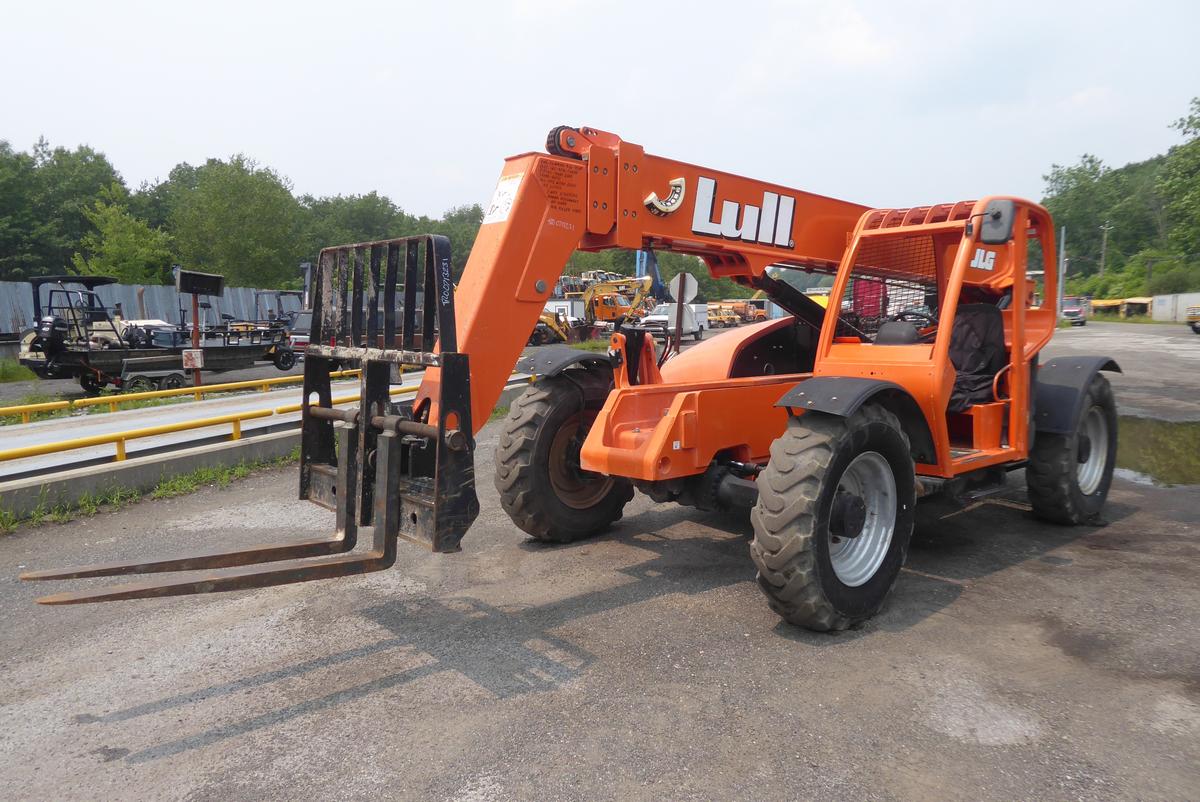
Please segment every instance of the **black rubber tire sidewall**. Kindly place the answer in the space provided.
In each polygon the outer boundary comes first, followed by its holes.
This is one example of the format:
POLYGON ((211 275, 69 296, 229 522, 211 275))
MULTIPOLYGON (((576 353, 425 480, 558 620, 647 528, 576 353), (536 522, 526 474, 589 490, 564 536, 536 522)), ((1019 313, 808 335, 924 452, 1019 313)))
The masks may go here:
POLYGON ((574 370, 542 381, 527 390, 512 406, 497 448, 497 466, 496 485, 501 494, 502 505, 516 525, 537 540, 566 543, 590 537, 604 530, 621 517, 624 506, 632 497, 632 485, 626 478, 614 477, 609 491, 591 507, 581 510, 563 503, 557 494, 549 474, 550 451, 555 435, 567 421, 587 407, 585 394, 575 382, 596 382, 600 379, 588 371, 574 370), (518 446, 511 461, 504 460, 510 442, 518 446), (526 430, 531 420, 538 421, 531 438, 526 430), (527 454, 527 460, 520 459, 519 454, 527 454))
POLYGON ((98 396, 105 385, 97 380, 90 374, 85 373, 80 375, 80 385, 85 394, 90 397, 98 396))
POLYGON ((274 360, 275 367, 281 371, 286 371, 292 369, 295 365, 297 361, 296 355, 294 351, 290 349, 284 349, 276 352, 274 356, 274 360))
POLYGON ((1075 525, 1094 520, 1098 517, 1107 499, 1115 467, 1117 448, 1118 417, 1111 385, 1101 374, 1094 375, 1086 388, 1073 434, 1039 433, 1035 439, 1026 470, 1026 476, 1029 498, 1035 515, 1041 519, 1066 525, 1075 525), (1107 426, 1106 463, 1100 482, 1091 494, 1083 494, 1078 484, 1077 458, 1080 430, 1091 407, 1099 407, 1103 412, 1107 426))
POLYGON ((816 567, 824 595, 840 615, 857 620, 870 616, 879 609, 892 587, 905 560, 915 517, 915 476, 907 444, 896 430, 878 420, 848 430, 846 438, 836 445, 817 503, 815 550, 816 567), (896 483, 896 517, 892 538, 886 557, 869 581, 857 587, 846 586, 837 577, 830 560, 828 530, 832 502, 842 475, 854 458, 867 451, 876 451, 887 460, 896 483))

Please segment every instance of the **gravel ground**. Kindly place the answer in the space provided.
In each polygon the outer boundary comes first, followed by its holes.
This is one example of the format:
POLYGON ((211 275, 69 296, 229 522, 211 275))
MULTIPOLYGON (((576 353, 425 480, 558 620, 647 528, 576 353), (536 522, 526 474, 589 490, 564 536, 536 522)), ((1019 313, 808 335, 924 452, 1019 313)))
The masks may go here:
MULTIPOLYGON (((36 607, 32 597, 51 590, 14 580, 20 569, 124 559, 328 534, 333 516, 295 500, 295 471, 266 472, 234 485, 60 525, 23 529, 0 540, 0 797, 11 799, 448 799, 996 799, 1200 799, 1200 492, 1116 480, 1103 527, 1060 528, 1035 522, 1025 508, 1019 472, 1008 496, 966 511, 924 508, 907 566, 883 614, 855 631, 821 636, 780 624, 755 586, 744 517, 705 514, 637 496, 612 532, 572 547, 542 547, 526 541, 501 511, 491 481, 495 423, 481 435, 477 463, 482 514, 458 555, 432 555, 408 546, 392 570, 359 578, 204 597, 59 608, 36 607)), ((1143 371, 1168 384, 1177 376, 1134 351, 1117 355, 1128 372, 1116 381, 1122 405, 1188 413, 1188 384, 1148 392, 1143 371)), ((1055 339, 1060 352, 1110 339, 1099 325, 1055 339)), ((1136 336, 1161 336, 1147 325, 1136 336)))

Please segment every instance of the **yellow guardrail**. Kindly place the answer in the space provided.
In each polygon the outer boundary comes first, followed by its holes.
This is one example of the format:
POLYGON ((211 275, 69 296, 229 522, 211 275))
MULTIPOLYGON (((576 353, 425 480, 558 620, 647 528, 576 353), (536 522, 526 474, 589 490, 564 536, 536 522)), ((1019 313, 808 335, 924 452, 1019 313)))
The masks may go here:
POLYGON ((0 407, 0 417, 20 415, 23 423, 30 423, 33 414, 45 411, 51 411, 69 408, 71 405, 71 401, 57 401, 0 407))
POLYGON ((232 424, 231 440, 241 439, 241 423, 245 420, 270 416, 274 413, 268 409, 226 415, 161 425, 114 433, 77 438, 58 442, 22 447, 0 451, 0 461, 30 457, 106 444, 116 444, 115 461, 126 460, 126 442, 130 440, 225 424, 232 424))
MULTIPOLYGON (((126 442, 130 440, 225 424, 232 424, 231 440, 240 440, 242 421, 292 413, 300 411, 303 404, 297 403, 267 409, 228 414, 113 433, 76 438, 57 442, 0 450, 0 462, 55 453, 111 443, 116 445, 115 461, 126 460, 126 442)), ((360 393, 331 398, 331 406, 360 401, 360 393)), ((414 393, 419 389, 419 384, 391 388, 389 392, 391 396, 414 393)), ((59 409, 70 403, 63 401, 31 406, 42 406, 59 409)), ((14 407, 0 408, 0 414, 14 407)))
MULTIPOLYGON (((222 415, 113 433, 76 438, 57 442, 0 450, 0 462, 101 445, 112 443, 116 445, 115 461, 126 460, 126 442, 130 440, 225 424, 232 424, 231 440, 241 439, 241 424, 243 420, 257 419, 299 411, 302 404, 293 404, 275 408, 222 415)), ((359 393, 331 398, 332 405, 337 405, 354 402, 360 399, 359 393)), ((417 392, 419 385, 410 385, 390 389, 391 396, 417 392)), ((60 405, 68 402, 53 402, 60 405)))
MULTIPOLYGON (((142 400, 186 396, 194 396, 195 400, 202 400, 203 396, 210 393, 230 392, 257 388, 266 393, 275 386, 303 383, 303 374, 289 376, 206 385, 174 389, 98 396, 77 399, 0 407, 0 417, 21 416, 23 423, 29 423, 33 415, 40 412, 74 408, 82 408, 107 405, 113 413, 123 403, 142 400)), ((361 370, 331 371, 330 378, 344 378, 357 377, 361 370)))
MULTIPOLYGON (((302 410, 302 403, 297 403, 277 407, 273 410, 275 414, 287 414, 296 412, 302 410)), ((331 405, 337 405, 354 402, 360 400, 360 394, 342 396, 331 398, 331 405)), ((392 388, 389 392, 391 396, 395 396, 403 394, 416 392, 420 387, 417 385, 392 388)))
MULTIPOLYGON (((305 377, 301 374, 290 376, 207 385, 180 388, 176 389, 117 394, 77 399, 70 403, 76 408, 104 405, 110 406, 111 411, 116 411, 118 405, 126 402, 142 400, 193 395, 197 401, 207 394, 259 388, 262 392, 269 392, 272 387, 288 384, 302 383, 305 377)), ((340 378, 357 377, 361 370, 331 371, 330 378, 340 378)))

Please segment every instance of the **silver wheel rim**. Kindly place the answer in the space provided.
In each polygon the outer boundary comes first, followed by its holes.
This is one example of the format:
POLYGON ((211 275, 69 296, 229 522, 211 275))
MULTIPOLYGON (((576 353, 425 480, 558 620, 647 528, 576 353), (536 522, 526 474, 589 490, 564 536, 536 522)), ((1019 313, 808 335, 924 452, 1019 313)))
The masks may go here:
POLYGON ((871 450, 858 455, 845 470, 839 481, 838 492, 852 493, 863 500, 866 516, 860 535, 853 538, 837 538, 830 536, 829 554, 835 574, 842 583, 850 587, 861 586, 871 579, 882 564, 889 550, 895 526, 897 502, 896 482, 890 465, 882 455, 871 450))
POLYGON ((1077 482, 1082 495, 1090 495, 1096 492, 1102 480, 1108 456, 1108 427, 1102 408, 1093 405, 1086 413, 1080 431, 1089 440, 1090 448, 1087 459, 1081 462, 1077 461, 1077 482))

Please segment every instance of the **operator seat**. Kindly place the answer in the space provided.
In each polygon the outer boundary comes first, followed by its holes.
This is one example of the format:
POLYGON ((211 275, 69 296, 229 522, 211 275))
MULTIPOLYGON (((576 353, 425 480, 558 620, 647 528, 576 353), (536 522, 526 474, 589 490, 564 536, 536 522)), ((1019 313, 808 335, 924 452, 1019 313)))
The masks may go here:
POLYGON ((915 325, 906 321, 888 320, 879 327, 874 340, 874 345, 904 345, 915 344, 920 341, 920 333, 915 325))
POLYGON ((949 345, 949 356, 957 373, 948 408, 950 413, 961 413, 973 404, 993 402, 992 384, 996 375, 1008 361, 1005 341, 1003 317, 1000 309, 993 304, 969 303, 957 307, 949 345))

